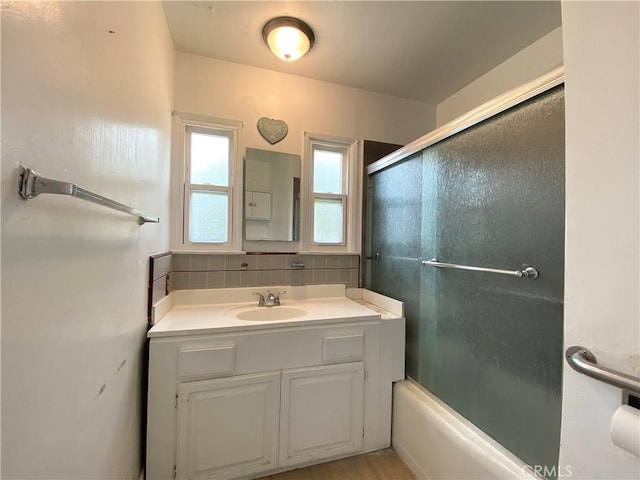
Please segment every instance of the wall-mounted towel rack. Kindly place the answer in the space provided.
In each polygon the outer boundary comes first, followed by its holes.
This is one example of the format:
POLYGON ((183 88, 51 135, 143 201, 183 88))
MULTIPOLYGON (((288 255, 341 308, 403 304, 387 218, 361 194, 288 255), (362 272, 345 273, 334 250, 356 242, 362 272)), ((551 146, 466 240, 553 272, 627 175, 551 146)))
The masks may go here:
POLYGON ((617 387, 635 394, 640 395, 640 378, 629 375, 598 365, 595 357, 589 349, 579 346, 571 346, 566 351, 565 355, 568 363, 575 370, 588 376, 613 386, 617 387))
POLYGON ((539 272, 535 268, 525 264, 521 270, 509 270, 490 268, 471 266, 440 262, 435 258, 428 260, 421 260, 421 265, 426 266, 430 266, 438 268, 444 268, 464 270, 510 275, 520 278, 528 278, 533 280, 539 277, 539 272))
POLYGON ((75 184, 51 179, 43 177, 29 167, 20 167, 19 174, 19 183, 18 190, 21 198, 28 200, 33 198, 40 194, 53 194, 68 195, 132 215, 138 217, 139 224, 150 223, 159 223, 159 218, 147 215, 128 206, 89 191, 75 184))

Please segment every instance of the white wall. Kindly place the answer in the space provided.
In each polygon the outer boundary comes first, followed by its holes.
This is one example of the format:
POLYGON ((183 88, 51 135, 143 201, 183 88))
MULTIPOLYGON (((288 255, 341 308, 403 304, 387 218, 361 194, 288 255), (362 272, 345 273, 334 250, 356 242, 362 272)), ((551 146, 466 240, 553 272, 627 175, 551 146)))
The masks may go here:
POLYGON ((539 77, 543 74, 563 64, 562 39, 562 27, 559 27, 486 73, 442 102, 437 107, 437 126, 441 126, 463 114, 503 93, 539 77))
MULTIPOLYGON (((176 52, 175 111, 243 122, 243 146, 303 156, 304 133, 309 132, 340 137, 364 139, 404 145, 435 128, 435 106, 424 102, 408 100, 335 84, 180 52, 176 52), (281 142, 271 145, 259 135, 256 124, 262 116, 284 120, 288 126, 288 134, 281 142)), ((298 242, 243 242, 243 249, 250 251, 293 251, 301 249, 298 242)), ((179 249, 181 227, 180 210, 174 211, 174 248, 179 249)), ((182 189, 174 185, 171 198, 174 205, 182 205, 182 189)), ((175 157, 173 175, 178 178, 183 170, 182 159, 175 157)))
POLYGON ((244 121, 245 146, 302 155, 304 131, 344 137, 365 139, 391 143, 404 144, 417 138, 435 127, 435 106, 427 103, 403 99, 316 80, 228 62, 177 52, 176 57, 175 109, 183 112, 244 121), (288 124, 289 132, 285 139, 272 146, 259 135, 256 126, 258 119, 264 116, 283 120, 288 124))
MULTIPOLYGON (((562 3, 566 88, 566 203, 565 346, 580 345, 591 349, 600 364, 640 377, 640 352, 639 209, 640 53, 640 5, 636 2, 579 2, 567 1, 562 3)), ((561 472, 570 466, 575 479, 636 479, 640 477, 640 460, 613 445, 609 438, 609 427, 612 414, 621 403, 621 391, 574 372, 565 362, 561 446, 560 454, 561 472)))
POLYGON ((174 52, 160 3, 98 2, 56 3, 15 2, 2 5, 2 478, 137 478, 140 469, 142 372, 146 323, 148 254, 168 249, 169 155, 173 82, 174 52), (41 196, 25 203, 16 193, 16 168, 20 162, 36 169, 46 176, 76 183, 161 218, 161 223, 139 226, 135 218, 68 197, 41 196))

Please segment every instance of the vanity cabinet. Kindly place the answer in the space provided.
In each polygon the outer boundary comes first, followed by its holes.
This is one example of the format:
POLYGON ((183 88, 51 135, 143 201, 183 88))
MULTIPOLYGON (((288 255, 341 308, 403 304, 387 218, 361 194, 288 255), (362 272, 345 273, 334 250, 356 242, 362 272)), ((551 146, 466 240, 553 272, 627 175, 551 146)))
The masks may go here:
POLYGON ((323 461, 387 448, 390 444, 392 382, 404 378, 404 319, 381 320, 365 316, 360 320, 329 321, 324 323, 269 326, 262 325, 244 330, 198 333, 198 329, 186 333, 150 335, 146 479, 251 479, 323 461))
POLYGON ((277 468, 311 463, 326 458, 361 452, 363 444, 364 382, 364 367, 362 362, 247 375, 178 384, 177 453, 176 478, 231 478, 269 471, 277 468))

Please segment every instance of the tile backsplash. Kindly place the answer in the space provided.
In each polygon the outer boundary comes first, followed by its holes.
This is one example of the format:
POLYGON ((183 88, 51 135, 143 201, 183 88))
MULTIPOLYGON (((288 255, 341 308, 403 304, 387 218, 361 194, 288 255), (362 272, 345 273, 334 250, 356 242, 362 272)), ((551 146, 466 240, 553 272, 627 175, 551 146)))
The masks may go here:
POLYGON ((151 305, 168 294, 169 290, 172 261, 172 256, 169 252, 164 254, 154 255, 150 257, 149 299, 149 310, 150 312, 151 305))
POLYGON ((150 279, 150 304, 157 302, 171 290, 261 286, 280 285, 302 285, 335 283, 344 284, 349 288, 358 287, 359 269, 359 255, 311 255, 289 254, 246 254, 242 255, 168 253, 151 256, 150 279))

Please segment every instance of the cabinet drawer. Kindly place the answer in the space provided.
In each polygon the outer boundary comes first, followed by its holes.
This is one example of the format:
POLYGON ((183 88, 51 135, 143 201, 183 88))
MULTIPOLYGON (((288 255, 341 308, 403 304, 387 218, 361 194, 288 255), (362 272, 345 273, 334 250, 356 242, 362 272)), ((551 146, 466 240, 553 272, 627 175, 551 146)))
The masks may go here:
POLYGON ((350 334, 348 335, 341 335, 325 336, 323 339, 323 363, 333 363, 340 362, 362 360, 364 353, 364 334, 350 334))
POLYGON ((232 344, 197 348, 181 347, 178 353, 178 377, 181 379, 195 377, 225 375, 231 375, 234 371, 236 345, 232 344))
POLYGON ((252 331, 237 333, 184 337, 173 340, 161 339, 152 339, 150 350, 150 358, 160 371, 170 375, 180 381, 188 381, 277 370, 285 368, 297 368, 315 365, 343 363, 362 361, 379 349, 379 322, 348 325, 325 325, 300 328, 283 328, 270 331, 252 331))

